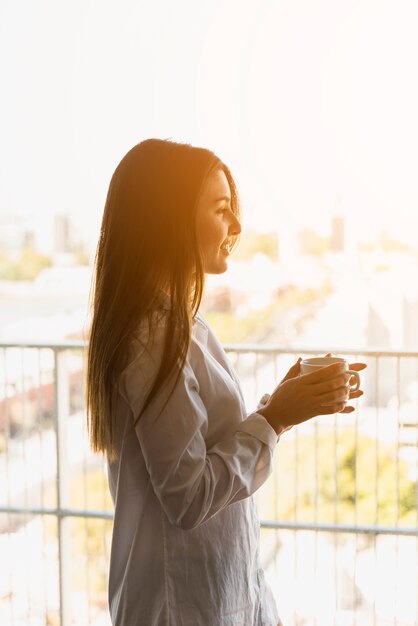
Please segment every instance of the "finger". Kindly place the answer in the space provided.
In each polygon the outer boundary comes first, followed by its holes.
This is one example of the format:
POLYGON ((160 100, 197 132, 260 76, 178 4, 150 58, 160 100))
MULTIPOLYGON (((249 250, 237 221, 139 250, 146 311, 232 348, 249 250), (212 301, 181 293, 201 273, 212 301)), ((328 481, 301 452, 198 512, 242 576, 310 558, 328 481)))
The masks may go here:
POLYGON ((300 363, 302 359, 300 357, 295 364, 291 367, 283 379, 282 382, 286 381, 299 375, 300 371, 300 363))
POLYGON ((346 407, 346 403, 337 403, 339 404, 334 404, 332 405, 319 407, 316 413, 316 415, 331 415, 336 413, 343 412, 346 407))
POLYGON ((328 393, 337 389, 345 389, 349 390, 348 379, 350 378, 344 373, 330 380, 322 382, 312 383, 311 388, 312 392, 316 395, 321 395, 325 393, 328 393))
POLYGON ((349 397, 350 401, 352 399, 355 399, 360 397, 365 394, 364 393, 362 390, 358 390, 354 391, 351 391, 349 397))
POLYGON ((343 403, 346 404, 349 399, 349 392, 347 388, 341 388, 332 392, 321 395, 319 399, 321 405, 330 405, 343 403))
POLYGON ((329 405, 325 406, 319 406, 314 409, 310 412, 309 417, 307 417, 302 421, 306 421, 306 419, 311 419, 317 416, 324 415, 331 415, 335 412, 333 406, 334 405, 329 405))
POLYGON ((360 371, 366 368, 367 368, 367 364, 359 362, 355 363, 349 364, 349 369, 357 371, 360 371))
POLYGON ((339 413, 343 413, 346 414, 351 413, 355 411, 355 408, 351 406, 347 406, 339 413))
POLYGON ((326 366, 314 371, 307 374, 303 374, 301 378, 305 384, 312 384, 334 378, 339 376, 345 373, 345 365, 342 363, 335 363, 331 365, 326 366))
POLYGON ((340 413, 345 412, 345 410, 347 407, 346 402, 341 402, 343 403, 338 403, 333 406, 334 412, 335 413, 340 413))

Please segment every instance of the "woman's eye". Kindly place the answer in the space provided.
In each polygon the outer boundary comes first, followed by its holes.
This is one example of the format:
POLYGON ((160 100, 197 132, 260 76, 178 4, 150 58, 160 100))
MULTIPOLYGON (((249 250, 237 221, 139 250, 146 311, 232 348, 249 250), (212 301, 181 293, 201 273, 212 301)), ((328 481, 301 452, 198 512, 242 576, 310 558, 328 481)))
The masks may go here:
POLYGON ((227 212, 228 209, 224 208, 220 209, 217 212, 218 214, 223 215, 227 212))

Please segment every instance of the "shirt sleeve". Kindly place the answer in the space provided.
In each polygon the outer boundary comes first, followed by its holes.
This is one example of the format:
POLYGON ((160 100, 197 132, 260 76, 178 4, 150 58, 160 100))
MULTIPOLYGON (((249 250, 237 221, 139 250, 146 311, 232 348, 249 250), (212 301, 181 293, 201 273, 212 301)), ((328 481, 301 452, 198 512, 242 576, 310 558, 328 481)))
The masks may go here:
MULTIPOLYGON (((227 437, 208 448, 205 441, 208 423, 208 415, 199 392, 199 384, 188 359, 170 396, 174 381, 168 382, 142 415, 135 428, 153 488, 170 522, 184 529, 196 528, 228 505, 246 498, 256 491, 271 473, 273 451, 277 442, 277 434, 261 414, 254 413, 238 424, 234 432, 229 432, 227 437)), ((157 370, 158 356, 161 351, 163 329, 156 329, 152 346, 142 350, 135 360, 124 372, 120 391, 136 417, 140 412, 144 399, 157 370)))

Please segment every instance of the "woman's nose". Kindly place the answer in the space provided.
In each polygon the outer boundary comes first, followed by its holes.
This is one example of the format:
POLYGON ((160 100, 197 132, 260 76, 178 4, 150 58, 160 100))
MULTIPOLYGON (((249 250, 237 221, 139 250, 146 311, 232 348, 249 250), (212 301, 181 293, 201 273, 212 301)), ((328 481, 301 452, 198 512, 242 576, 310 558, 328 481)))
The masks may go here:
POLYGON ((241 224, 237 217, 233 215, 229 228, 229 234, 232 235, 239 235, 241 232, 241 224))

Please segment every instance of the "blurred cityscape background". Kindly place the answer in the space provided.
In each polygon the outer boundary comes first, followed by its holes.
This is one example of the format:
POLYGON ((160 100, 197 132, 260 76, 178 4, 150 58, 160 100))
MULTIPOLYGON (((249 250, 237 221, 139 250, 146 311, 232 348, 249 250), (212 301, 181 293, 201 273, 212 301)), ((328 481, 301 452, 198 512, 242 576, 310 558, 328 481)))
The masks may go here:
MULTIPOLYGON (((355 236, 350 218, 340 209, 330 219, 325 233, 306 227, 298 230, 280 227, 244 230, 239 246, 230 259, 228 273, 208 277, 204 306, 204 311, 224 342, 278 342, 288 345, 296 345, 364 348, 369 347, 410 349, 418 347, 418 240, 415 246, 378 228, 373 238, 355 236)), ((96 241, 84 239, 76 222, 70 213, 55 214, 40 226, 35 218, 4 211, 0 216, 0 291, 2 299, 0 314, 0 339, 38 339, 86 338, 89 324, 89 300, 96 241)), ((411 215, 411 229, 415 221, 411 215)))

